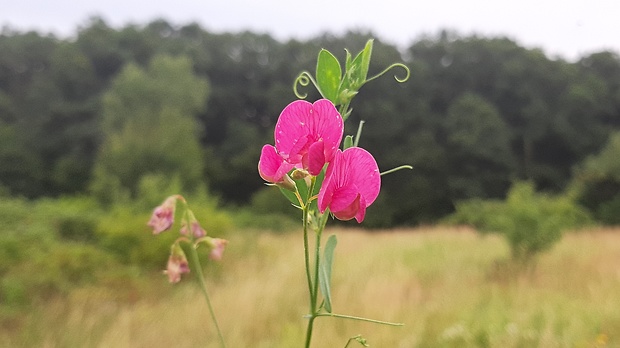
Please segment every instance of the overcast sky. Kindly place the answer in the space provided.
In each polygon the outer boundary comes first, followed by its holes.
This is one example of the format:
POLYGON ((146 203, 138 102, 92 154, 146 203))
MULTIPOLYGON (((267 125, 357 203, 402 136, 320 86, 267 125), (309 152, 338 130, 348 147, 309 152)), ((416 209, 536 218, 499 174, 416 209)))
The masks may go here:
POLYGON ((368 29, 373 31, 379 39, 405 48, 422 34, 435 34, 441 29, 453 29, 464 35, 507 36, 524 46, 541 48, 551 57, 559 56, 571 60, 592 52, 607 49, 620 53, 620 0, 428 0, 424 1, 406 0, 316 0, 306 1, 284 0, 122 0, 93 1, 89 0, 0 0, 0 25, 17 30, 35 29, 41 32, 51 32, 62 37, 74 35, 78 26, 85 24, 90 16, 98 15, 105 19, 110 26, 119 27, 128 23, 144 24, 156 18, 163 18, 178 26, 196 21, 205 29, 214 32, 250 30, 270 34, 279 39, 297 38, 305 39, 326 31, 338 34, 348 29, 368 29))

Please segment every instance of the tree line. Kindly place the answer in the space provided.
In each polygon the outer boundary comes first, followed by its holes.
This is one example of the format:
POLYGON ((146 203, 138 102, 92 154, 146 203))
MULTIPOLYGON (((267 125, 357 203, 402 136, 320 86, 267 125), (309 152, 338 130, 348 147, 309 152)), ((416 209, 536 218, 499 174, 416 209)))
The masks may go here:
MULTIPOLYGON (((175 179, 186 191, 204 184, 227 205, 245 206, 270 200, 256 168, 262 144, 273 142, 273 127, 282 108, 295 99, 292 83, 301 71, 313 69, 320 47, 345 56, 344 47, 353 52, 361 50, 373 33, 353 31, 340 36, 325 34, 305 41, 291 40, 282 42, 262 33, 211 33, 194 23, 178 26, 163 20, 113 29, 100 18, 93 18, 71 38, 63 39, 36 32, 17 32, 5 27, 0 35, 0 189, 3 194, 33 198, 81 194, 94 194, 103 202, 138 195, 146 177, 158 183, 162 176, 175 179)), ((388 226, 432 222, 454 211, 456 202, 472 198, 504 198, 514 180, 530 180, 538 190, 557 192, 580 186, 582 202, 593 210, 615 199, 620 207, 620 174, 613 176, 612 135, 620 129, 620 57, 617 52, 603 51, 587 55, 574 62, 549 58, 539 49, 528 49, 505 37, 461 36, 457 33, 444 31, 417 39, 403 50, 376 39, 369 74, 400 60, 411 69, 411 80, 401 85, 386 75, 359 90, 345 134, 355 134, 359 121, 365 121, 361 145, 374 154, 382 171, 403 164, 413 165, 413 171, 401 171, 384 177, 381 196, 368 213, 370 226, 388 226)), ((309 101, 319 97, 308 88, 309 101)))

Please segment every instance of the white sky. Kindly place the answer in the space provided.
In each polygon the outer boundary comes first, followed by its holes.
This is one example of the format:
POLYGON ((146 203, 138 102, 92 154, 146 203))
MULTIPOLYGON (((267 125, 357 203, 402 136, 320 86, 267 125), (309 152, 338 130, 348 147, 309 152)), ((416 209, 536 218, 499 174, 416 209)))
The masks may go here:
POLYGON ((0 26, 6 25, 17 30, 35 29, 41 32, 52 32, 63 37, 73 35, 78 27, 85 24, 90 16, 99 15, 116 28, 128 23, 145 24, 156 18, 164 18, 176 26, 196 21, 205 29, 214 32, 250 30, 269 34, 279 39, 297 38, 305 39, 326 31, 339 34, 348 29, 368 29, 373 31, 379 39, 405 48, 422 34, 435 34, 441 29, 453 29, 462 35, 507 36, 525 47, 540 47, 551 57, 559 56, 571 60, 592 52, 607 49, 620 53, 620 0, 421 0, 314 0, 310 1, 284 0, 110 0, 103 1, 81 0, 0 0, 0 26))

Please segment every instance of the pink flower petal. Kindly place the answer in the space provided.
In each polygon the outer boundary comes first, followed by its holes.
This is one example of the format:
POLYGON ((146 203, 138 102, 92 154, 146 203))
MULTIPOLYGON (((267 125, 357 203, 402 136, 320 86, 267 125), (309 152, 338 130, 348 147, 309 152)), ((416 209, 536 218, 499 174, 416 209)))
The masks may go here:
POLYGON ((343 152, 338 150, 327 168, 326 175, 318 196, 318 209, 323 213, 328 207, 335 217, 341 220, 348 220, 354 217, 360 224, 365 216, 366 208, 376 200, 380 190, 380 176, 377 164, 372 155, 365 150, 357 147, 352 147, 343 152))
POLYGON ((333 104, 329 100, 323 99, 312 104, 303 100, 297 100, 286 106, 280 115, 274 131, 275 145, 278 153, 288 162, 295 165, 302 164, 305 170, 312 166, 313 172, 320 164, 321 169, 325 163, 330 161, 342 140, 343 132, 343 120, 333 104), (316 142, 322 142, 322 151, 318 153, 316 146, 311 153, 310 149, 316 142))
POLYGON ((366 202, 366 207, 372 204, 378 196, 380 191, 381 181, 380 173, 376 162, 373 156, 366 150, 358 147, 351 147, 343 152, 343 156, 348 163, 350 169, 349 172, 351 182, 357 186, 361 195, 366 202))
POLYGON ((321 171, 326 162, 324 147, 325 143, 323 141, 319 141, 314 143, 309 147, 307 155, 303 157, 307 159, 307 163, 304 163, 304 167, 306 167, 310 175, 317 176, 321 171))
POLYGON ((155 208, 149 221, 147 225, 153 229, 153 234, 158 234, 169 229, 173 225, 176 202, 177 196, 170 196, 159 206, 155 208))
POLYGON ((264 145, 261 152, 261 156, 258 165, 258 170, 261 177, 266 181, 273 183, 281 182, 284 175, 293 168, 293 165, 285 161, 277 152, 275 147, 271 145, 264 145))

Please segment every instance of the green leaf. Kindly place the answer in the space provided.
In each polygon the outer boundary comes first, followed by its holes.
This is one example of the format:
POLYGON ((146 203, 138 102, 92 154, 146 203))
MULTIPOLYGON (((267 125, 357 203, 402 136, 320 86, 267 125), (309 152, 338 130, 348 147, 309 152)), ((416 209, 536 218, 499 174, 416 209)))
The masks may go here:
POLYGON ((349 50, 345 48, 346 55, 345 64, 345 72, 350 70, 352 63, 352 56, 349 50))
POLYGON ((350 89, 357 91, 366 81, 368 73, 369 67, 372 51, 373 43, 372 39, 366 43, 365 49, 358 53, 358 54, 352 62, 350 68, 347 72, 349 79, 348 84, 350 89))
POLYGON ((344 140, 343 146, 343 150, 345 150, 353 146, 353 137, 351 135, 347 135, 344 140))
POLYGON ((280 191, 290 202, 296 206, 299 205, 299 201, 297 197, 294 192, 278 186, 278 187, 280 191))
POLYGON ((340 64, 335 56, 327 50, 323 49, 319 53, 317 62, 316 75, 316 81, 320 92, 323 97, 330 100, 336 105, 338 96, 342 72, 340 64))
POLYGON ((309 190, 309 188, 304 178, 300 179, 294 180, 295 183, 302 200, 305 202, 308 200, 309 190))
POLYGON ((334 251, 337 244, 337 240, 335 235, 331 235, 328 239, 325 246, 324 254, 320 267, 321 265, 319 276, 319 283, 324 299, 324 307, 328 313, 332 313, 331 290, 331 275, 334 251))
POLYGON ((373 41, 371 38, 366 44, 364 49, 361 53, 360 75, 360 77, 364 80, 362 81, 366 81, 367 76, 372 52, 373 45, 373 41))

